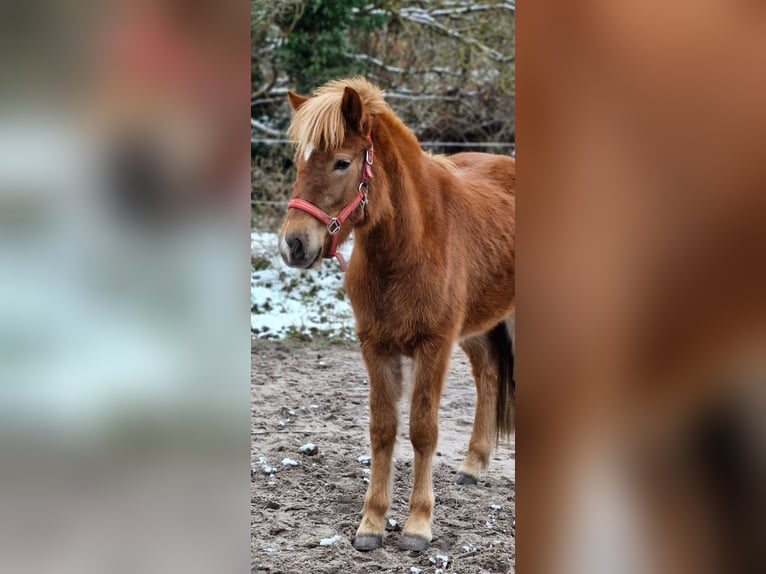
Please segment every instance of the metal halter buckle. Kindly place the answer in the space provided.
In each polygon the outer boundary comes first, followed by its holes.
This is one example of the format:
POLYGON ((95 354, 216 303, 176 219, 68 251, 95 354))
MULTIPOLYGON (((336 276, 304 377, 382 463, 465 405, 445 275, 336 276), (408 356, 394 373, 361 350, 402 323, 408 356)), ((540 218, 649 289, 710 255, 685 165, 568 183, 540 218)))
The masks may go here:
POLYGON ((360 201, 360 205, 363 207, 366 207, 368 203, 368 181, 361 181, 358 187, 358 192, 361 192, 363 195, 360 201))
POLYGON ((327 226, 328 231, 330 235, 335 235, 341 228, 341 224, 338 220, 337 218, 332 218, 330 222, 327 226))
POLYGON ((373 164, 374 159, 373 152, 373 148, 370 148, 366 150, 365 157, 365 162, 370 166, 374 165, 373 164))

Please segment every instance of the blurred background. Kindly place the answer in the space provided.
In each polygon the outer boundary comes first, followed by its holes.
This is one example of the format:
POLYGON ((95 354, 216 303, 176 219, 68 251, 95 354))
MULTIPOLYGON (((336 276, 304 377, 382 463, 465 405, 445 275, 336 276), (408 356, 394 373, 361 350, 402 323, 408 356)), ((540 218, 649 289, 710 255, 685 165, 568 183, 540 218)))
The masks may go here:
POLYGON ((595 573, 753 573, 766 571, 766 200, 766 12, 762 3, 715 0, 649 0, 641 2, 539 0, 525 3, 518 13, 518 124, 517 275, 517 560, 518 572, 595 573))
POLYGON ((246 120, 249 97, 247 5, 245 1, 165 0, 27 0, 3 3, 0 9, 0 447, 0 568, 5 572, 207 571, 247 567, 247 465, 249 414, 249 352, 247 330, 247 192, 249 168, 246 120))
MULTIPOLYGON (((384 90, 386 100, 407 126, 415 132, 425 150, 435 153, 454 153, 467 150, 512 155, 515 150, 515 2, 492 0, 478 3, 461 0, 415 1, 251 0, 252 49, 251 139, 252 179, 252 227, 251 256, 253 264, 251 311, 251 327, 254 338, 294 338, 306 340, 355 340, 353 320, 337 265, 330 261, 312 275, 284 267, 276 249, 276 233, 284 218, 294 179, 293 150, 285 135, 292 114, 285 96, 288 89, 307 95, 329 80, 361 74, 384 90)), ((351 243, 341 250, 350 253, 351 243)))

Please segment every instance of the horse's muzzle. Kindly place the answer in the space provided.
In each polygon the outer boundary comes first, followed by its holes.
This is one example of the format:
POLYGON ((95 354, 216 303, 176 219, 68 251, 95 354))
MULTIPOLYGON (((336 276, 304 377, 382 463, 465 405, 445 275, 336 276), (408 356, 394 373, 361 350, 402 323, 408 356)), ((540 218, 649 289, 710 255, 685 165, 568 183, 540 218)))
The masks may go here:
POLYGON ((280 239, 280 252, 282 257, 286 264, 292 267, 307 269, 316 265, 321 259, 321 254, 322 248, 321 244, 315 247, 311 245, 311 241, 302 233, 294 233, 288 232, 280 239))

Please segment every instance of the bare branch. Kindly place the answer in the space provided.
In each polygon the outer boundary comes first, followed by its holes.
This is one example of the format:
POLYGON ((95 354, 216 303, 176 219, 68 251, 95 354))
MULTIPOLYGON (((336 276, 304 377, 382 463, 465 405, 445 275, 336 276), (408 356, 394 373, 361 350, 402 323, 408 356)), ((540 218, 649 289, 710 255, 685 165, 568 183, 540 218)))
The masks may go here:
POLYGON ((507 4, 491 5, 468 5, 434 10, 429 12, 433 16, 449 16, 463 14, 471 12, 503 10, 514 12, 515 10, 515 2, 507 4))
POLYGON ((251 119, 251 127, 259 130, 271 136, 276 137, 280 137, 284 135, 283 133, 268 126, 252 118, 251 119))
POLYGON ((513 60, 513 56, 506 56, 475 39, 466 37, 436 21, 428 11, 418 8, 403 8, 399 13, 399 17, 433 28, 447 36, 455 39, 465 44, 473 46, 482 51, 497 61, 502 62, 508 62, 513 60))

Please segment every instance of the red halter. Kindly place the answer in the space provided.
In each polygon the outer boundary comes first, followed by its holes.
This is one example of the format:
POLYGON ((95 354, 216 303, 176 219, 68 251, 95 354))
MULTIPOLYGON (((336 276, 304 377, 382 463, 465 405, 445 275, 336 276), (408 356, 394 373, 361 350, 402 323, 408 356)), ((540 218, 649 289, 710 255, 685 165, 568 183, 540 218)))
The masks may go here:
POLYGON ((288 204, 288 209, 293 208, 306 212, 325 224, 331 237, 330 248, 325 257, 330 258, 334 257, 338 260, 341 271, 346 272, 347 264, 341 253, 337 251, 339 236, 338 234, 343 224, 353 211, 361 204, 364 209, 368 203, 368 191, 369 181, 372 177, 373 151, 371 136, 366 137, 372 146, 364 152, 362 176, 356 196, 349 204, 344 207, 336 217, 331 217, 317 206, 303 199, 292 199, 288 204))

